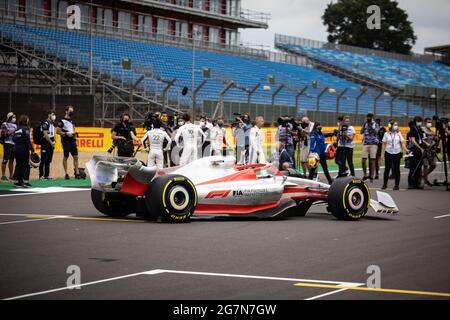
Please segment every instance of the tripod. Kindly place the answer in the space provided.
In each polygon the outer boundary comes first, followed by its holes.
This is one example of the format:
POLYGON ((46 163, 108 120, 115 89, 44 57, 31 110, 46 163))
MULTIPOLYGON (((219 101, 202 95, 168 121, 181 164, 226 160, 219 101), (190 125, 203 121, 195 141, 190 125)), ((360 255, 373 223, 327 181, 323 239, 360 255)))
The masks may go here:
POLYGON ((442 141, 443 161, 444 168, 445 180, 446 191, 450 191, 448 180, 448 172, 447 161, 448 163, 447 154, 447 139, 444 127, 442 121, 438 120, 436 124, 437 131, 439 140, 442 141))

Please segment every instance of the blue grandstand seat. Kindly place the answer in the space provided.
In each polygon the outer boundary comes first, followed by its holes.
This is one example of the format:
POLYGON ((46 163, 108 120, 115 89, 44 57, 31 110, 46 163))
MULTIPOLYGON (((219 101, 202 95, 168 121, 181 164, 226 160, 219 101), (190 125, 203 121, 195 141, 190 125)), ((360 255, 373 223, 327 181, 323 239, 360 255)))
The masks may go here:
MULTIPOLYGON (((227 54, 214 53, 196 50, 195 86, 203 80, 202 73, 203 67, 211 68, 213 76, 199 93, 198 104, 206 100, 217 101, 219 93, 224 86, 223 79, 232 78, 240 88, 254 87, 257 82, 262 84, 252 97, 252 103, 271 104, 271 96, 275 88, 269 91, 262 90, 264 85, 270 86, 267 79, 268 74, 275 76, 278 82, 287 84, 293 88, 302 88, 308 85, 307 96, 302 96, 299 101, 302 110, 316 110, 317 98, 324 87, 334 88, 338 92, 348 89, 339 106, 339 111, 343 113, 354 113, 356 109, 356 97, 360 95, 360 89, 357 84, 311 67, 279 63, 257 58, 235 56, 227 54), (313 80, 318 81, 318 88, 314 88, 311 84, 313 80)), ((176 97, 183 86, 191 87, 192 49, 173 47, 164 45, 130 41, 93 35, 94 72, 103 74, 130 84, 139 78, 141 70, 122 70, 121 63, 122 58, 131 58, 134 66, 144 66, 152 70, 155 76, 166 80, 176 78, 174 90, 169 92, 169 97, 176 97)), ((0 24, 0 31, 3 37, 10 38, 27 46, 34 47, 39 44, 41 49, 64 60, 78 64, 84 68, 88 68, 89 62, 90 40, 89 35, 83 33, 9 24, 0 24)), ((326 50, 299 48, 302 52, 332 59, 343 66, 355 62, 363 64, 376 57, 353 57, 341 52, 330 52, 326 50)), ((372 89, 359 100, 359 112, 374 111, 374 97, 380 93, 372 89)), ((294 106, 296 93, 284 88, 276 98, 276 105, 294 106)), ((320 98, 320 111, 336 111, 336 96, 327 92, 320 98)), ((233 87, 225 96, 226 101, 247 103, 247 94, 242 90, 233 87)), ((377 114, 389 115, 391 111, 391 98, 382 98, 377 103, 377 114)), ((402 115, 406 109, 406 101, 397 99, 393 108, 393 115, 402 115)), ((153 81, 147 81, 142 84, 148 92, 155 90, 161 93, 164 86, 153 81)), ((391 81, 399 81, 400 75, 389 75, 391 81)), ((191 97, 182 97, 181 101, 189 105, 191 97)), ((380 67, 375 72, 382 74, 385 70, 380 67)), ((410 110, 416 110, 414 106, 410 106, 410 110)))

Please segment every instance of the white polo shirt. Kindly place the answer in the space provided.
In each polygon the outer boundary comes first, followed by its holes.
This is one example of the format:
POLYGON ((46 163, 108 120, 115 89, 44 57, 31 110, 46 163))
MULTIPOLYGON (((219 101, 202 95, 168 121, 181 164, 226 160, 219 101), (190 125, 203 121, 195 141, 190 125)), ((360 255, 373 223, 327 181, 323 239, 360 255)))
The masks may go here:
POLYGON ((401 145, 403 141, 403 138, 400 132, 386 132, 384 135, 383 139, 383 143, 386 143, 386 146, 385 151, 390 154, 399 154, 401 151, 401 145))

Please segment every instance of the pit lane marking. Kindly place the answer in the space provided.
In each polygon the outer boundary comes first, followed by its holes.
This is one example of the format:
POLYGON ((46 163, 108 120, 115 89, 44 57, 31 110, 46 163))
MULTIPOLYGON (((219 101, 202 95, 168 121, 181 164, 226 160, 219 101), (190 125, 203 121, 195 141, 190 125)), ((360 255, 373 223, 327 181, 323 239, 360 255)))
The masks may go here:
POLYGON ((440 292, 419 291, 409 290, 395 289, 375 288, 371 288, 355 286, 341 285, 314 284, 308 283, 303 283, 302 282, 294 284, 294 286, 305 287, 321 288, 334 289, 342 289, 360 291, 372 292, 391 293, 403 294, 416 295, 423 295, 441 297, 450 297, 450 293, 440 292))

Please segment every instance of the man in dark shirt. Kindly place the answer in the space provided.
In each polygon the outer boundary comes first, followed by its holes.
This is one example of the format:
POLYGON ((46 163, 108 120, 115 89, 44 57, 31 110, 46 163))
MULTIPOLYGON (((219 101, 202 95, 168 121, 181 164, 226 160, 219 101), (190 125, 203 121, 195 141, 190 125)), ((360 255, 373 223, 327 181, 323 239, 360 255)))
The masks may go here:
POLYGON ((409 189, 423 189, 423 186, 421 185, 422 177, 422 170, 423 158, 425 151, 423 144, 424 133, 422 129, 423 119, 419 116, 414 118, 414 122, 412 126, 408 135, 409 141, 413 155, 410 165, 410 170, 408 178, 409 189))
POLYGON ((73 120, 74 111, 74 107, 69 105, 65 109, 65 114, 64 118, 59 121, 57 127, 57 132, 61 137, 61 141, 64 155, 63 160, 63 166, 65 173, 65 179, 69 180, 70 178, 68 174, 67 161, 70 154, 72 155, 73 159, 74 171, 76 179, 81 179, 79 172, 77 142, 76 144, 77 134, 75 128, 75 123, 73 120))
MULTIPOLYGON (((379 180, 380 163, 381 153, 383 144, 382 140, 383 142, 384 135, 387 131, 385 127, 381 125, 381 119, 376 119, 376 122, 380 129, 379 130, 377 136, 378 134, 378 141, 377 152, 375 162, 375 180, 379 180)), ((392 126, 394 120, 390 120, 388 126, 392 126)))
POLYGON ((112 137, 113 141, 117 144, 118 152, 118 157, 134 157, 134 147, 133 140, 140 145, 140 142, 136 135, 136 130, 130 121, 130 117, 128 113, 124 113, 121 117, 121 121, 112 129, 112 137))
POLYGON ((42 136, 41 151, 41 162, 39 168, 39 178, 43 180, 49 180, 50 169, 50 165, 52 161, 54 151, 55 143, 55 130, 54 123, 56 119, 55 113, 52 109, 47 112, 47 118, 41 125, 42 136))

